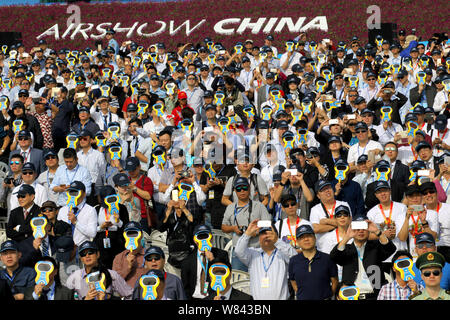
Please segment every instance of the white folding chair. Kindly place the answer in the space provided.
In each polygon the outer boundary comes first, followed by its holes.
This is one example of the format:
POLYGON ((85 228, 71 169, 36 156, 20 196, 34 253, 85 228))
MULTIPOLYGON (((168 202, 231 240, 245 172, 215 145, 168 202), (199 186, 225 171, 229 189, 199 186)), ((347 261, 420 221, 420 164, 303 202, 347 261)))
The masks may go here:
POLYGON ((165 243, 167 238, 167 231, 163 232, 161 232, 157 230, 153 230, 151 233, 150 238, 151 241, 155 240, 160 241, 165 243))
POLYGON ((226 246, 232 239, 231 235, 227 234, 222 231, 217 229, 213 229, 212 232, 212 246, 223 250, 226 246))
POLYGON ((228 252, 228 255, 229 259, 231 265, 232 262, 232 256, 234 249, 233 242, 231 241, 229 241, 223 250, 227 252, 228 252))
POLYGON ((0 162, 0 178, 4 178, 7 177, 7 176, 9 172, 9 168, 7 164, 3 162, 0 162))
POLYGON ((249 295, 251 295, 250 286, 250 280, 244 280, 233 283, 232 286, 233 288, 241 291, 249 295))
POLYGON ((231 280, 231 284, 242 281, 251 279, 250 278, 249 274, 250 273, 239 270, 232 270, 231 280))
POLYGON ((167 259, 168 255, 169 257, 169 252, 168 247, 166 243, 158 240, 151 240, 151 245, 154 246, 160 247, 163 251, 167 259))

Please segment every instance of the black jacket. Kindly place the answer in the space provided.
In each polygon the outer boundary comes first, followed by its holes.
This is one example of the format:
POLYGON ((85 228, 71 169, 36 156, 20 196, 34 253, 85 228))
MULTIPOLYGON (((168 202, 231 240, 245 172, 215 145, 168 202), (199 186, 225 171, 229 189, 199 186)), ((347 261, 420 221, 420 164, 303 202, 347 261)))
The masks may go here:
POLYGON ((37 216, 40 212, 40 208, 35 204, 29 209, 29 213, 26 219, 24 217, 24 211, 22 207, 19 207, 12 210, 7 224, 6 231, 7 237, 18 242, 22 241, 31 236, 32 236, 33 232, 31 227, 30 222, 32 218, 37 216), (20 225, 19 231, 16 231, 14 228, 19 225, 20 225))
MULTIPOLYGON (((231 290, 230 299, 228 300, 253 300, 253 297, 239 290, 232 288, 231 290)), ((207 300, 214 300, 215 296, 216 298, 217 293, 210 292, 208 296, 204 299, 207 300)))
POLYGON ((375 112, 376 117, 375 118, 374 124, 378 124, 381 114, 381 110, 380 112, 381 107, 388 105, 392 107, 392 111, 391 118, 394 123, 402 124, 400 117, 399 111, 402 106, 408 101, 408 98, 402 94, 396 91, 395 95, 399 98, 391 100, 387 102, 377 100, 376 97, 372 98, 368 103, 367 108, 375 112))
POLYGON ((426 95, 427 103, 429 107, 433 107, 435 97, 437 93, 437 90, 434 84, 432 85, 426 85, 424 91, 423 90, 420 96, 419 93, 419 87, 417 86, 411 89, 410 92, 410 101, 412 106, 421 101, 421 95, 427 94, 426 95))
MULTIPOLYGON (((197 281, 197 270, 198 258, 197 254, 198 250, 196 249, 188 255, 184 260, 181 265, 181 278, 186 295, 187 299, 191 299, 194 292, 197 281)), ((225 250, 212 247, 211 251, 214 257, 214 260, 208 262, 208 267, 217 262, 225 261, 229 261, 228 254, 225 250)), ((208 273, 205 281, 209 281, 209 275, 208 273)))
MULTIPOLYGON (((379 240, 368 240, 366 243, 362 263, 369 279, 375 272, 378 272, 381 278, 380 284, 383 285, 387 282, 381 267, 382 262, 390 256, 396 251, 396 246, 389 240, 387 244, 383 245, 379 240), (378 271, 373 269, 373 265, 379 267, 378 271)), ((337 264, 343 267, 342 282, 347 283, 355 283, 359 269, 358 264, 358 254, 354 243, 350 244, 346 244, 344 251, 338 251, 338 244, 333 248, 330 254, 331 259, 337 264)), ((378 292, 376 288, 374 292, 378 292)))
MULTIPOLYGON (((61 285, 57 286, 56 285, 55 288, 54 300, 74 300, 74 290, 73 290, 61 285)), ((34 300, 33 295, 34 290, 34 286, 30 287, 28 287, 25 291, 24 296, 24 300, 34 300)), ((42 295, 39 300, 43 300, 43 299, 42 295)))

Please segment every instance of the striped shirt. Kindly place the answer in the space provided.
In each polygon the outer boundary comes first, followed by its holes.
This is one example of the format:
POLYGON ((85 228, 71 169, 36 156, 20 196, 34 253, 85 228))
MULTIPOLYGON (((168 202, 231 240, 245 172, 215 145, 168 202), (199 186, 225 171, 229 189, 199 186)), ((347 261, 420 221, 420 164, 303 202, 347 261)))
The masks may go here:
MULTIPOLYGON (((379 292, 377 300, 408 300, 408 297, 413 294, 413 291, 410 289, 408 285, 402 288, 395 279, 394 281, 384 285, 379 292)), ((418 283, 417 288, 417 289, 421 291, 423 290, 423 286, 419 284, 418 283)))

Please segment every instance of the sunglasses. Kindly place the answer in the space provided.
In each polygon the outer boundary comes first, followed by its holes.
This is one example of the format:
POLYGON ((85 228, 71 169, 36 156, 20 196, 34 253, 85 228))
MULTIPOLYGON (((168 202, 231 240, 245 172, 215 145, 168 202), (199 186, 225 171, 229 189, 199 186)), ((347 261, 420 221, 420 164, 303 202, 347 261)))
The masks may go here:
POLYGON ((242 187, 237 187, 235 190, 237 191, 235 192, 248 191, 248 187, 246 186, 242 187))
POLYGON ((17 139, 20 141, 25 141, 30 139, 27 137, 21 137, 17 139))
POLYGON ((359 95, 349 95, 349 97, 357 97, 359 95))
POLYGON ((430 243, 418 243, 420 244, 416 244, 416 247, 420 249, 429 248, 435 247, 434 246, 434 244, 430 243))
POLYGON ((51 155, 50 155, 46 157, 45 160, 56 159, 57 159, 57 156, 51 155))
POLYGON ((422 194, 425 196, 430 194, 434 194, 437 192, 433 190, 425 190, 422 194))
POLYGON ((24 95, 22 94, 17 96, 20 98, 24 97, 28 97, 28 95, 24 95))
POLYGON ((22 172, 22 175, 32 175, 35 173, 32 171, 26 171, 22 172))
POLYGON ((42 209, 41 212, 46 213, 52 212, 56 211, 52 208, 44 208, 46 209, 42 209))
POLYGON ((361 133, 365 133, 368 131, 366 130, 358 130, 354 132, 358 134, 361 133))
POLYGON ((340 77, 335 77, 335 80, 341 80, 344 78, 342 77, 338 76, 340 77))
POLYGON ((19 161, 10 161, 10 165, 17 164, 15 165, 19 165, 22 163, 19 161))
POLYGON ((427 278, 431 276, 432 273, 434 276, 438 276, 442 273, 441 272, 440 270, 433 270, 432 272, 430 271, 425 271, 421 274, 426 277, 427 277, 427 278))
POLYGON ((373 78, 369 78, 371 79, 368 79, 368 81, 375 81, 377 79, 373 78))
POLYGON ((350 123, 347 125, 351 126, 355 126, 357 124, 355 123, 350 123))
POLYGON ((285 208, 291 207, 295 207, 296 206, 296 202, 292 201, 290 202, 284 203, 281 205, 285 208))
POLYGON ((349 213, 345 212, 338 212, 340 213, 336 213, 335 216, 337 218, 345 216, 343 217, 349 217, 349 213))
POLYGON ((79 140, 86 141, 90 138, 88 137, 81 137, 81 139, 79 140))
POLYGON ((393 147, 389 147, 384 150, 386 151, 397 151, 397 149, 393 147))
POLYGON ((17 196, 18 199, 22 199, 26 197, 28 195, 17 195, 17 196))
POLYGON ((150 262, 151 261, 157 261, 161 260, 161 257, 160 256, 156 256, 150 257, 152 256, 149 256, 145 257, 145 260, 150 262))
POLYGON ((86 249, 88 250, 84 250, 81 252, 79 254, 80 257, 85 257, 87 255, 93 255, 97 253, 97 251, 93 249, 86 249))

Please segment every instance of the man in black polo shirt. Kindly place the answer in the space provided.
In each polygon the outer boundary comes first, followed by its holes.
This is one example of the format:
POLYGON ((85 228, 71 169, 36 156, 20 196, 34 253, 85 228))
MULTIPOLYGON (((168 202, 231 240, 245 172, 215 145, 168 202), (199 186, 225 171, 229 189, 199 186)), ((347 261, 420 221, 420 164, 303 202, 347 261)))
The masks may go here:
POLYGON ((302 225, 296 229, 297 246, 298 244, 303 251, 290 259, 288 269, 289 279, 293 287, 296 294, 296 300, 328 300, 334 295, 338 285, 338 274, 336 264, 331 260, 329 255, 317 250, 316 247, 316 240, 314 232, 310 225, 302 225))

